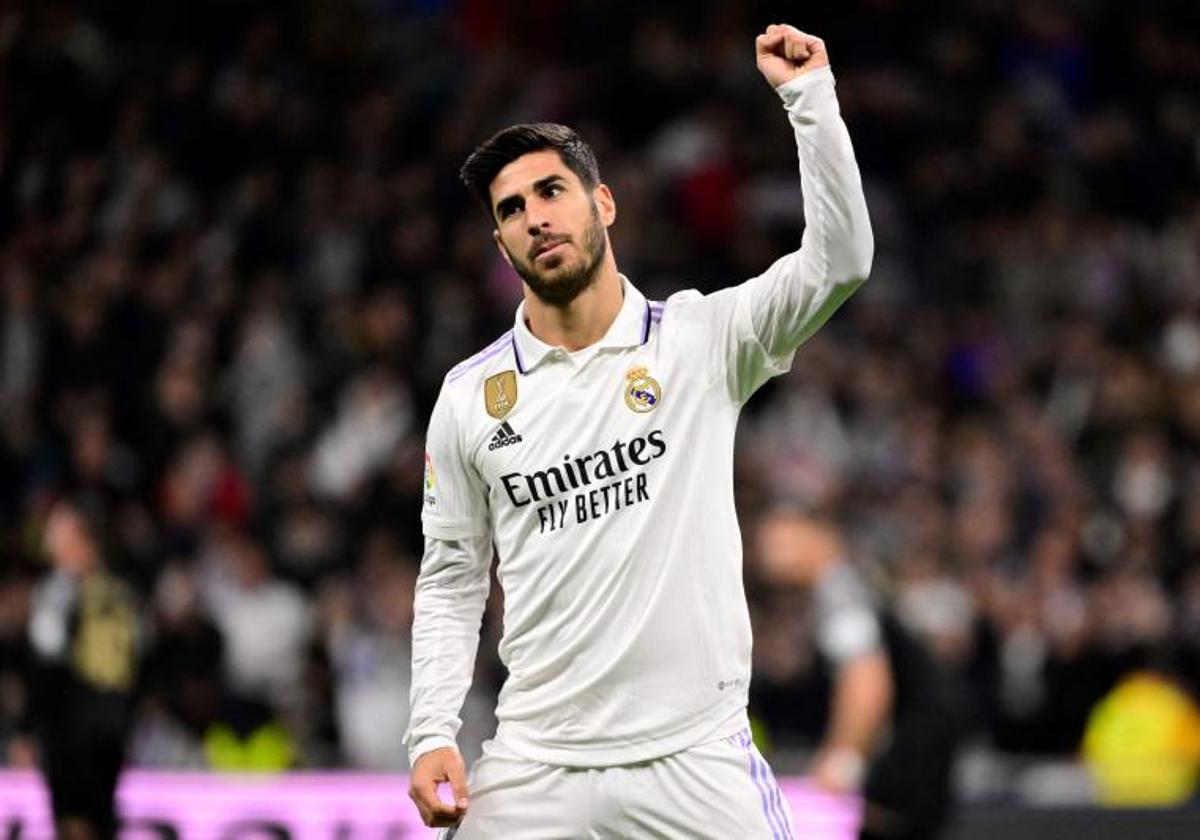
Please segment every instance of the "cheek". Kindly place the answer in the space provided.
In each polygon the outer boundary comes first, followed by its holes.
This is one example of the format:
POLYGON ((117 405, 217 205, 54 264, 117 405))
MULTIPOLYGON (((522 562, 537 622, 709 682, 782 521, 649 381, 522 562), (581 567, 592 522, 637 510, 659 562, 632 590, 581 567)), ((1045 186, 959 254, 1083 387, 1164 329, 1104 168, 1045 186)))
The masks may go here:
POLYGON ((499 247, 511 257, 519 257, 522 253, 519 235, 509 232, 501 232, 499 236, 496 240, 499 247))

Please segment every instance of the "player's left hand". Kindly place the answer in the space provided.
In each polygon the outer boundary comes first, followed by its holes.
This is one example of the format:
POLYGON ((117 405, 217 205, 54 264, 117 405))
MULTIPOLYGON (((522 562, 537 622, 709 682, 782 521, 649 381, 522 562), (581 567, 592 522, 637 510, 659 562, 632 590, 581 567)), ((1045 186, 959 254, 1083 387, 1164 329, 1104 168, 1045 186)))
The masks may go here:
POLYGON ((769 83, 776 88, 809 71, 829 65, 829 58, 822 39, 785 24, 771 24, 755 41, 757 67, 769 83))

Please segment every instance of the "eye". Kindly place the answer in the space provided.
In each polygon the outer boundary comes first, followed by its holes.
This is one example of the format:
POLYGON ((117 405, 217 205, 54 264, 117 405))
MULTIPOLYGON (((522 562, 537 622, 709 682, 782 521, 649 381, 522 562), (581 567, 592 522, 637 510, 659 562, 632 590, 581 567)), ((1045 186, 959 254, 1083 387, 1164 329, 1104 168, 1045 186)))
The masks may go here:
POLYGON ((544 198, 552 198, 562 193, 564 190, 561 184, 552 184, 545 187, 542 193, 544 198))

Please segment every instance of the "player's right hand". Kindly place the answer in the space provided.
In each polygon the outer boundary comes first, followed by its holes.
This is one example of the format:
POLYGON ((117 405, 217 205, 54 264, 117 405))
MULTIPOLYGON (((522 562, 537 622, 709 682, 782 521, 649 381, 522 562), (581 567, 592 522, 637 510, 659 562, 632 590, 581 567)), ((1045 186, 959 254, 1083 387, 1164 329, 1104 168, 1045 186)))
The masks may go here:
POLYGON ((804 73, 829 65, 829 57, 822 39, 785 24, 771 24, 755 41, 757 67, 773 88, 777 88, 804 73))
POLYGON ((412 768, 409 796, 417 806, 424 824, 431 827, 449 827, 457 824, 465 814, 468 804, 468 790, 465 766, 460 753, 454 747, 443 747, 421 755, 412 768), (443 803, 437 789, 443 783, 449 783, 454 800, 452 804, 443 803))

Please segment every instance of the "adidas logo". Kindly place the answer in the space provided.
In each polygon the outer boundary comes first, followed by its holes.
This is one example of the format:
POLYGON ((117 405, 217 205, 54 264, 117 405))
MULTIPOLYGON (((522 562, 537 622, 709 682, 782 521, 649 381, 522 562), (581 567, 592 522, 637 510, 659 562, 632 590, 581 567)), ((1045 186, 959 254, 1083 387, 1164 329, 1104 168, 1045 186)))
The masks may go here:
POLYGON ((491 451, 522 442, 523 439, 521 435, 516 433, 508 422, 504 421, 496 431, 488 447, 489 451, 491 451))

